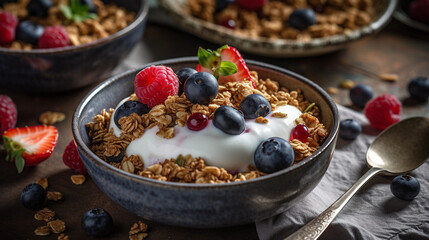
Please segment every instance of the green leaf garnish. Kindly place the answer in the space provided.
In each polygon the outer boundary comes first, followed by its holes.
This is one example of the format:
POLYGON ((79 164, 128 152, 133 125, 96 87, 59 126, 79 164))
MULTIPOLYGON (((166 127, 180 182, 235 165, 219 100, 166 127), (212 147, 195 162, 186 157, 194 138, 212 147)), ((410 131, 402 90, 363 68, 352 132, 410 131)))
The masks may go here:
POLYGON ((311 110, 315 105, 315 103, 311 103, 304 111, 303 113, 305 113, 311 110))
POLYGON ((98 17, 97 14, 93 13, 90 12, 90 7, 86 5, 82 4, 81 4, 79 0, 69 0, 67 5, 60 5, 60 10, 67 19, 70 20, 74 22, 80 22, 84 21, 88 19, 95 19, 98 17))
POLYGON ((183 156, 181 155, 179 155, 176 160, 175 163, 180 166, 183 167, 185 162, 185 160, 183 156))
POLYGON ((233 63, 229 61, 222 61, 218 70, 219 74, 223 76, 228 76, 234 74, 238 71, 237 66, 233 63))
POLYGON ((23 170, 25 165, 25 161, 22 155, 25 151, 26 150, 22 148, 22 146, 18 144, 8 137, 4 136, 3 139, 4 146, 6 150, 7 153, 6 158, 7 161, 14 161, 18 171, 20 174, 23 170))
POLYGON ((198 54, 199 64, 203 67, 208 68, 209 66, 210 59, 213 55, 213 52, 210 50, 206 50, 201 47, 200 46, 198 50, 198 54))

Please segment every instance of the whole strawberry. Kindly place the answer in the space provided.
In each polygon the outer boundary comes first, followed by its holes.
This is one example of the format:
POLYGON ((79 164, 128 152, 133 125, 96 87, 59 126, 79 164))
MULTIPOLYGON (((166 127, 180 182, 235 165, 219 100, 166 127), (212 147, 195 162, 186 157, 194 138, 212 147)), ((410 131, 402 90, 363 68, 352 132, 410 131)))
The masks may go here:
POLYGON ((429 24, 429 0, 418 0, 411 2, 409 9, 409 13, 410 17, 418 21, 429 24))
POLYGON ((139 100, 144 104, 152 108, 157 105, 163 103, 169 97, 178 94, 179 88, 179 81, 177 76, 174 72, 170 67, 162 66, 151 66, 146 68, 141 71, 136 75, 134 85, 136 94, 139 100))
POLYGON ((14 161, 19 173, 23 171, 24 166, 32 166, 36 165, 50 157, 56 145, 58 137, 58 132, 57 127, 45 125, 41 125, 35 126, 10 129, 4 132, 3 137, 4 145, 7 152, 6 160, 14 161))
POLYGON ((64 47, 70 45, 70 41, 68 35, 68 34, 65 29, 61 26, 53 26, 49 27, 46 27, 43 33, 40 37, 38 41, 38 48, 53 48, 64 47))
POLYGON ((18 23, 18 18, 14 15, 8 12, 4 11, 0 11, 0 43, 7 44, 12 42, 15 38, 15 29, 18 23))
POLYGON ((63 161, 65 165, 74 170, 80 173, 87 173, 87 171, 78 153, 77 147, 75 141, 71 140, 69 144, 67 146, 63 154, 63 161))
POLYGON ((385 94, 377 97, 378 98, 373 99, 367 103, 364 110, 365 114, 369 121, 372 126, 378 129, 383 130, 393 124, 400 120, 401 108, 401 104, 399 100, 393 95, 389 94, 385 94))
POLYGON ((0 134, 7 130, 15 127, 17 119, 17 110, 16 106, 10 97, 9 97, 5 95, 0 95, 0 134))

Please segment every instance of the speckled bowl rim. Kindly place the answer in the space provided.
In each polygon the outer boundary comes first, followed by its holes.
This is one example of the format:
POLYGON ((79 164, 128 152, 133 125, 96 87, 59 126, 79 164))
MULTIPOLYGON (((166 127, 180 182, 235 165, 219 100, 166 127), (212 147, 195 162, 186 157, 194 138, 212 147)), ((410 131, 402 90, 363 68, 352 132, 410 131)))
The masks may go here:
POLYGON ((332 98, 319 86, 310 80, 302 76, 283 68, 253 60, 245 60, 250 67, 253 66, 270 69, 292 77, 306 84, 321 95, 328 105, 333 114, 334 120, 331 131, 328 137, 318 150, 309 157, 294 165, 286 169, 264 176, 244 181, 228 183, 218 183, 214 184, 204 183, 188 183, 166 182, 153 179, 147 178, 121 170, 109 164, 101 159, 92 152, 84 142, 80 134, 79 120, 83 110, 91 99, 105 88, 117 81, 119 81, 123 78, 130 75, 134 76, 136 71, 152 65, 166 65, 191 62, 196 63, 197 57, 182 57, 158 61, 146 64, 142 68, 129 70, 111 77, 100 84, 87 94, 80 103, 74 113, 72 121, 72 130, 74 138, 79 150, 98 167, 117 175, 139 183, 152 185, 152 186, 169 188, 171 187, 183 189, 223 188, 234 187, 265 181, 290 172, 298 170, 302 166, 312 161, 316 161, 318 156, 332 144, 336 144, 335 140, 339 130, 339 115, 337 107, 332 98))
POLYGON ((68 53, 76 51, 84 51, 89 48, 91 48, 105 44, 121 37, 122 36, 127 34, 137 27, 147 18, 149 9, 149 0, 140 0, 141 6, 139 10, 136 15, 135 19, 127 26, 119 31, 105 38, 98 39, 94 41, 76 46, 68 46, 59 48, 43 49, 21 50, 17 50, 8 48, 4 48, 0 47, 0 54, 19 55, 33 56, 50 55, 68 53))
POLYGON ((252 38, 235 34, 234 31, 215 24, 179 12, 171 5, 170 1, 177 1, 175 0, 159 0, 161 6, 175 21, 181 29, 208 41, 220 44, 224 43, 226 39, 231 39, 236 43, 235 46, 254 54, 259 55, 273 57, 289 57, 312 56, 334 51, 344 47, 347 43, 352 42, 379 31, 390 22, 399 0, 390 0, 386 9, 380 16, 380 17, 368 25, 352 31, 346 34, 339 34, 322 38, 315 38, 309 41, 302 41, 287 39, 271 39, 264 37, 258 37, 252 38), (207 34, 199 32, 199 28, 209 31, 207 34))

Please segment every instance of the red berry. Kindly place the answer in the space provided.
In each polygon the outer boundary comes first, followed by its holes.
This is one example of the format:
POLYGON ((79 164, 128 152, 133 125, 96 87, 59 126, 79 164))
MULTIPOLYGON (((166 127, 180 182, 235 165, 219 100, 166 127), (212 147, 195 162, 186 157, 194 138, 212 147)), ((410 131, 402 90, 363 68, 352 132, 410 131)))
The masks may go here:
POLYGON ((236 25, 236 22, 232 19, 227 19, 223 21, 223 23, 222 21, 220 25, 229 29, 235 29, 236 25))
POLYGON ((5 11, 1 11, 0 14, 0 43, 1 43, 5 44, 13 42, 15 38, 15 29, 18 23, 18 18, 14 15, 10 13, 5 11))
POLYGON ((266 1, 267 0, 236 0, 235 3, 240 7, 247 10, 256 10, 261 9, 264 5, 266 1))
POLYGON ((63 154, 63 161, 65 165, 74 170, 80 173, 87 173, 85 166, 84 166, 80 157, 75 143, 72 139, 69 144, 67 146, 63 154))
POLYGON ((424 22, 425 23, 429 23, 429 0, 419 0, 411 2, 409 9, 409 13, 410 17, 418 21, 424 22))
POLYGON ((40 37, 38 41, 38 48, 55 48, 69 46, 70 42, 68 35, 65 29, 61 26, 53 26, 49 27, 46 27, 43 34, 40 37))
POLYGON ((134 84, 135 88, 135 92, 139 100, 143 103, 147 105, 151 108, 159 104, 161 104, 170 96, 178 94, 179 86, 179 81, 177 76, 174 72, 170 67, 162 66, 151 66, 146 68, 141 71, 136 75, 134 84))
POLYGON ((383 130, 393 124, 400 120, 401 108, 401 104, 399 100, 394 96, 390 94, 381 95, 367 103, 364 110, 365 114, 369 121, 372 126, 378 129, 383 130))
POLYGON ((208 124, 208 118, 205 114, 201 113, 193 113, 189 118, 187 122, 187 128, 193 131, 199 131, 205 128, 208 124))
POLYGON ((307 142, 307 139, 309 135, 309 131, 307 127, 306 126, 302 124, 297 124, 299 125, 295 126, 291 133, 290 138, 291 141, 295 139, 296 139, 302 142, 307 142))
POLYGON ((16 106, 10 97, 9 97, 5 95, 0 95, 0 135, 4 133, 3 132, 7 130, 15 127, 17 119, 17 110, 16 106))

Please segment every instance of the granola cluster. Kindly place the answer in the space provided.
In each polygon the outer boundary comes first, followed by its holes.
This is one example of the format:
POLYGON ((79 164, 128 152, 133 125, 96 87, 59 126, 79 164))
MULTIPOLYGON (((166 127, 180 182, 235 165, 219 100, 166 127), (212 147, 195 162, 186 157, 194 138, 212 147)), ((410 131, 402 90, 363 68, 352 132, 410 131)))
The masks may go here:
POLYGON ((235 34, 249 37, 266 37, 272 39, 291 39, 303 41, 346 33, 367 25, 372 21, 373 7, 372 0, 271 0, 267 0, 263 8, 257 11, 244 10, 233 4, 219 12, 215 12, 216 6, 216 0, 188 0, 185 11, 192 16, 213 23, 221 25, 224 21, 233 20, 235 23, 235 34), (288 23, 289 17, 294 10, 302 8, 311 8, 315 10, 317 23, 304 30, 299 30, 291 27, 288 23))
MULTIPOLYGON (((218 96, 207 105, 192 104, 184 94, 177 96, 169 96, 165 102, 152 108, 149 113, 140 116, 134 113, 119 120, 122 132, 120 137, 116 137, 109 125, 113 109, 103 110, 93 118, 93 122, 87 123, 86 127, 91 143, 91 150, 102 159, 107 161, 107 157, 117 156, 126 149, 130 142, 143 135, 145 130, 157 126, 159 130, 156 135, 169 139, 174 137, 174 125, 184 127, 191 114, 196 113, 203 113, 211 120, 216 109, 223 105, 231 106, 238 108, 242 100, 247 96, 254 93, 263 95, 270 103, 273 111, 280 105, 291 105, 296 107, 304 113, 296 120, 297 125, 301 123, 307 126, 310 132, 309 140, 304 143, 297 140, 290 141, 295 153, 295 163, 309 156, 318 149, 326 137, 328 133, 324 125, 320 123, 318 118, 320 111, 316 105, 306 100, 300 90, 292 91, 280 86, 278 82, 268 79, 259 79, 256 72, 250 72, 256 83, 257 88, 253 88, 251 81, 231 82, 219 85, 218 96)), ((221 183, 247 180, 265 175, 253 166, 249 166, 246 172, 232 174, 221 168, 206 165, 203 159, 197 156, 179 156, 174 159, 167 159, 161 163, 145 167, 142 160, 139 156, 129 156, 125 155, 121 163, 109 163, 114 166, 128 172, 163 181, 168 181, 192 183, 221 183)), ((262 124, 267 124, 269 119, 260 117, 254 120, 262 124)), ((138 100, 133 93, 128 100, 138 100)), ((287 117, 281 113, 274 116, 280 118, 287 117)))
MULTIPOLYGON (((73 22, 65 18, 59 6, 68 4, 68 0, 52 0, 54 6, 49 9, 47 18, 30 17, 31 20, 44 26, 49 26, 60 25, 64 26, 68 34, 71 44, 75 46, 82 44, 91 42, 108 36, 115 33, 124 28, 134 20, 135 16, 135 12, 129 12, 123 8, 111 3, 105 4, 100 0, 92 0, 97 9, 97 19, 88 19, 82 22, 73 22)), ((30 0, 18 0, 18 1, 4 4, 2 9, 15 15, 20 19, 24 19, 28 17, 28 13, 26 7, 29 1, 30 0)), ((0 45, 0 47, 5 47, 20 50, 31 50, 36 46, 20 41, 14 41, 10 44, 0 45)))

